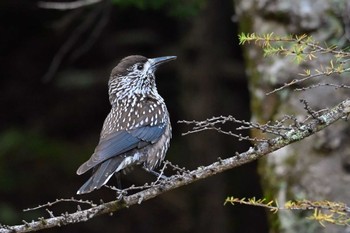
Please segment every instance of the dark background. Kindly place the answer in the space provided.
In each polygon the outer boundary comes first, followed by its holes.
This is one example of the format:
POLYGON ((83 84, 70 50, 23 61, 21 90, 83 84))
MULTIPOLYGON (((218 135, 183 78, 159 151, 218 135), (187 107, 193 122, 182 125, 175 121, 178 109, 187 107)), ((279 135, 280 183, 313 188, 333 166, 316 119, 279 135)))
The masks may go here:
MULTIPOLYGON (((97 143, 103 121, 110 109, 107 92, 107 82, 111 70, 124 55, 139 54, 149 57, 176 55, 179 59, 161 67, 157 73, 158 90, 167 103, 173 126, 173 139, 166 159, 189 169, 214 162, 218 157, 225 158, 247 149, 249 144, 215 132, 203 132, 183 137, 180 135, 189 129, 186 125, 178 124, 178 120, 201 120, 220 115, 232 115, 237 118, 249 120, 249 96, 242 55, 237 41, 238 27, 234 19, 234 1, 228 0, 166 1, 162 0, 105 2, 74 10, 62 11, 39 8, 36 1, 1 1, 0 6, 0 174, 0 224, 22 224, 22 219, 29 221, 48 214, 43 210, 25 212, 21 210, 61 198, 73 197, 93 200, 98 204, 100 199, 106 202, 115 199, 115 193, 105 188, 84 196, 76 196, 75 192, 87 179, 89 175, 77 176, 75 172, 79 165, 90 157, 97 143)), ((223 206, 226 196, 245 197, 262 197, 256 165, 252 163, 165 194, 144 203, 118 212, 111 216, 102 216, 87 222, 46 230, 53 232, 267 232, 265 211, 256 207, 238 206, 223 206)), ((153 176, 137 170, 121 178, 124 186, 155 180, 153 176)), ((76 211, 77 203, 60 203, 50 209, 57 215, 66 211, 76 211)), ((110 184, 115 185, 116 179, 111 179, 110 184)), ((233 130, 234 125, 228 125, 229 130, 233 130)))

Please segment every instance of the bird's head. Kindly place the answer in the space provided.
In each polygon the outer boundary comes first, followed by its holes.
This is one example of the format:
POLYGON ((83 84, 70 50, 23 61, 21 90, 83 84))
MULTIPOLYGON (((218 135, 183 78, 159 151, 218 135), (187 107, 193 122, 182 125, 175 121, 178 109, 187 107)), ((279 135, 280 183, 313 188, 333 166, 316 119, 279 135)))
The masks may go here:
POLYGON ((119 100, 130 97, 139 96, 158 95, 155 82, 155 76, 154 74, 160 64, 176 59, 176 56, 169 56, 154 58, 147 58, 143 56, 137 55, 134 55, 123 58, 119 63, 112 71, 111 76, 109 82, 109 92, 110 100, 112 104, 119 100))

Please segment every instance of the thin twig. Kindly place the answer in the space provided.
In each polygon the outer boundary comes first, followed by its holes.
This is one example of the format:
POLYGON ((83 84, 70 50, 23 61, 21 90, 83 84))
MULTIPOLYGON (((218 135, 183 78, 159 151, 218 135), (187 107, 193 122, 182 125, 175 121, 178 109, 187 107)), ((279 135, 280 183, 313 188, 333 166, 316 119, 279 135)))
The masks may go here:
POLYGON ((350 89, 350 86, 349 85, 341 84, 325 83, 318 83, 316 84, 304 87, 294 89, 294 91, 305 91, 307 90, 316 88, 321 87, 332 87, 336 89, 344 88, 345 89, 350 89))
MULTIPOLYGON (((335 70, 331 70, 333 71, 327 71, 321 72, 314 74, 308 75, 302 78, 298 79, 294 79, 291 81, 287 83, 285 83, 281 86, 267 93, 266 94, 266 95, 270 95, 277 92, 282 90, 293 85, 301 83, 313 78, 321 77, 325 76, 329 76, 333 74, 339 74, 339 71, 335 70)), ((342 73, 350 72, 350 68, 347 68, 343 70, 342 73)))
POLYGON ((91 205, 89 206, 93 207, 97 205, 92 202, 93 201, 88 200, 76 199, 73 197, 72 197, 68 199, 67 198, 57 199, 55 201, 46 203, 47 204, 39 205, 36 207, 28 208, 23 210, 24 212, 31 211, 39 209, 46 207, 50 207, 58 203, 65 202, 73 202, 78 203, 91 205))
MULTIPOLYGON (((178 123, 183 123, 189 125, 193 125, 192 129, 182 134, 182 135, 186 135, 195 133, 207 130, 214 130, 224 134, 232 136, 238 138, 239 141, 244 140, 254 142, 260 142, 267 141, 269 138, 253 138, 249 136, 243 136, 242 134, 238 134, 230 131, 223 130, 221 127, 215 126, 219 124, 224 124, 228 122, 240 123, 240 126, 235 129, 238 130, 248 130, 255 129, 259 130, 264 133, 272 134, 273 135, 285 137, 285 131, 292 130, 295 125, 296 118, 286 116, 281 120, 277 120, 272 122, 268 122, 265 124, 261 124, 254 122, 250 122, 243 120, 239 120, 231 116, 220 116, 218 117, 214 117, 207 119, 203 121, 185 121, 187 120, 178 121, 178 123), (285 125, 287 120, 292 120, 294 124, 292 125, 285 125)), ((300 126, 301 124, 299 121, 298 125, 300 126)))

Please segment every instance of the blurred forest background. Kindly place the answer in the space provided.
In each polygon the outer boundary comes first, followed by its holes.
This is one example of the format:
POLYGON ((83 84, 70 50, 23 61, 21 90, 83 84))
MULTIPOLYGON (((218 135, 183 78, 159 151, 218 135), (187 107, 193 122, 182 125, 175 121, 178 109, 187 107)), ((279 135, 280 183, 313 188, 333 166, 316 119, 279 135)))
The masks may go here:
MULTIPOLYGON (((111 69, 125 56, 135 54, 151 57, 174 55, 178 56, 177 60, 161 67, 157 73, 158 90, 167 103, 173 126, 173 137, 167 159, 189 169, 215 161, 219 157, 230 157, 237 151, 245 151, 250 144, 213 132, 204 132, 183 137, 180 134, 187 131, 186 125, 177 124, 177 120, 200 120, 219 115, 232 115, 239 119, 250 120, 248 84, 244 72, 242 53, 238 45, 238 29, 232 0, 177 0, 171 1, 161 0, 141 1, 123 0, 105 1, 78 9, 63 11, 39 8, 37 1, 3 0, 0 4, 0 103, 0 224, 20 224, 22 219, 29 220, 48 215, 44 210, 22 212, 24 208, 33 207, 60 198, 71 198, 90 175, 78 176, 74 173, 79 165, 90 157, 97 143, 103 121, 110 109, 107 92, 107 83, 111 69)), ((47 230, 47 232, 252 232, 267 233, 267 220, 263 209, 244 206, 223 206, 224 199, 230 195, 237 197, 262 197, 256 163, 252 163, 166 194, 155 199, 121 211, 111 216, 98 217, 88 222, 47 230)), ((122 178, 123 185, 141 184, 155 178, 138 170, 122 178)), ((80 197, 84 199, 111 201, 115 198, 115 193, 107 188, 80 197)), ((75 203, 61 203, 51 208, 56 214, 77 209, 75 203)))

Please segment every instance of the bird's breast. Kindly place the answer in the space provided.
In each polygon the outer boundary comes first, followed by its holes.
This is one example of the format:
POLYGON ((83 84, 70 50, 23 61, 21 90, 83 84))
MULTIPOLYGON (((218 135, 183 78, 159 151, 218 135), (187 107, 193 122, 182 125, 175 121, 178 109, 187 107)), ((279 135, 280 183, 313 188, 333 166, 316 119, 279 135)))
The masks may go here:
POLYGON ((166 106, 162 98, 157 99, 153 98, 143 98, 139 97, 141 98, 136 98, 118 102, 118 104, 112 106, 112 108, 110 112, 106 118, 100 135, 107 135, 116 131, 128 130, 149 125, 150 126, 154 126, 162 124, 168 124, 169 122, 168 112, 166 106))

